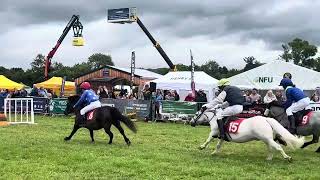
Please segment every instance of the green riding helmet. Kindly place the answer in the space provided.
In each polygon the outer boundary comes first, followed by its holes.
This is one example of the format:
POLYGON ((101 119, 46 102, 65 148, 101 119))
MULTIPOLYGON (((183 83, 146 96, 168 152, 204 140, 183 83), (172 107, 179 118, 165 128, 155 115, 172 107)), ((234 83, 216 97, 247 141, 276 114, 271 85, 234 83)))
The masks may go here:
POLYGON ((224 87, 230 85, 230 83, 229 79, 225 78, 224 78, 220 80, 219 80, 217 84, 219 88, 224 87))

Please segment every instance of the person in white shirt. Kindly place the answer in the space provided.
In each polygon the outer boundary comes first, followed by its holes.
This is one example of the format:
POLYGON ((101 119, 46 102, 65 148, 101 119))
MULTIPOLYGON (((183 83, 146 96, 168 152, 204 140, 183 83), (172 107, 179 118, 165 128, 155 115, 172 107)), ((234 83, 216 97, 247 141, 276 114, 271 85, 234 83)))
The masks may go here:
POLYGON ((272 90, 268 90, 267 94, 265 96, 263 101, 265 101, 263 102, 267 104, 273 101, 276 101, 277 99, 275 95, 273 94, 272 90))

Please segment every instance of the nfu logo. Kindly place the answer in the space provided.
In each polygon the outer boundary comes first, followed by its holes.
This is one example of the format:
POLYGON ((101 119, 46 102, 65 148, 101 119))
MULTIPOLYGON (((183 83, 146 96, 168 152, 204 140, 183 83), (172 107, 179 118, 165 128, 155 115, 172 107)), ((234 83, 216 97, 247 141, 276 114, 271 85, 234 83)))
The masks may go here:
POLYGON ((272 83, 273 81, 273 77, 257 77, 257 79, 256 77, 254 81, 258 83, 272 83))

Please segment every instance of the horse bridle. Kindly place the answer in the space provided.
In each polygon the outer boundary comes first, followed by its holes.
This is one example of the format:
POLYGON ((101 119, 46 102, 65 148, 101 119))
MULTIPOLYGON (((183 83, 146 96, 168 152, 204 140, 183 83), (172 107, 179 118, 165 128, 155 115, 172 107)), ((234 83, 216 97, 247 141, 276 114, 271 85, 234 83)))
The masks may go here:
MULTIPOLYGON (((207 122, 209 122, 215 117, 213 116, 210 118, 208 117, 209 116, 204 113, 205 111, 201 114, 200 115, 204 114, 203 115, 207 117, 208 120, 209 119, 209 121, 207 122)), ((209 112, 209 111, 208 110, 208 112, 209 112)), ((214 112, 213 111, 213 113, 214 113, 214 112)))

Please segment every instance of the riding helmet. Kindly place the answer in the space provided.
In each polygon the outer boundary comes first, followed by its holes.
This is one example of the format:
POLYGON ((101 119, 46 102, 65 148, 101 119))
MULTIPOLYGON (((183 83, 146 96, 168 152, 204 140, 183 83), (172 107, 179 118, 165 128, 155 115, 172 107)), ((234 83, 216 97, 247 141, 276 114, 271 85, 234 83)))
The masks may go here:
POLYGON ((218 86, 219 87, 226 86, 230 85, 230 83, 229 79, 225 78, 224 78, 220 80, 219 80, 217 84, 218 86))
POLYGON ((285 74, 284 72, 283 78, 287 78, 292 79, 292 77, 291 73, 287 72, 285 74))
POLYGON ((287 87, 288 86, 293 86, 293 81, 292 83, 291 79, 285 78, 284 77, 281 81, 279 86, 287 87))
POLYGON ((89 82, 83 82, 80 86, 81 89, 83 89, 87 90, 91 88, 91 86, 89 82))

